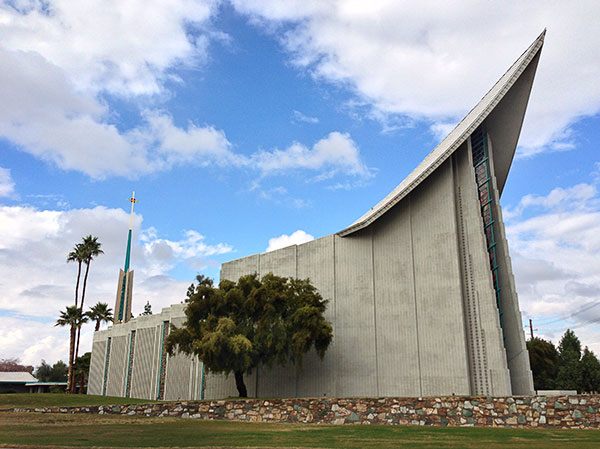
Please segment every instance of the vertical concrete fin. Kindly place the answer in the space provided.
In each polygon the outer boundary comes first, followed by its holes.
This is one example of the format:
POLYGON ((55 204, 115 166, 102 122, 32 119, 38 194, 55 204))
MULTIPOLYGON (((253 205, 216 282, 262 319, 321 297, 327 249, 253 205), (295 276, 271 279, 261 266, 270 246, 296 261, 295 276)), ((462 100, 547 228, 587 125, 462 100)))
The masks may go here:
MULTIPOLYGON (((503 315, 502 325, 505 338, 504 342, 508 367, 510 371, 510 377, 512 394, 527 395, 534 394, 533 379, 522 324, 522 317, 519 307, 518 300, 506 236, 499 199, 500 195, 495 174, 495 159, 490 156, 490 175, 494 200, 492 204, 495 221, 496 241, 496 257, 498 258, 500 287, 502 293, 500 297, 500 305, 503 315)), ((490 153, 493 157, 495 144, 488 134, 487 139, 490 153)))

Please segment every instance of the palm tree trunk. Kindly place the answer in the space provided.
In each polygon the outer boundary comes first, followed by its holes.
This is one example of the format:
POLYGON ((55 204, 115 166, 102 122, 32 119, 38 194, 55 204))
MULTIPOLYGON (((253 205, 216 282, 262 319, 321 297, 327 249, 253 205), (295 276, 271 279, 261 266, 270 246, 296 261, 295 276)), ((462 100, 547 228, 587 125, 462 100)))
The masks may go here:
POLYGON ((74 352, 75 342, 75 327, 71 325, 70 336, 70 351, 69 358, 67 386, 67 392, 69 393, 71 392, 73 373, 74 352))
MULTIPOLYGON (((76 362, 78 356, 79 342, 79 337, 81 329, 81 323, 77 330, 76 342, 75 351, 75 356, 73 362, 76 362)), ((73 380, 71 383, 71 389, 72 389, 71 393, 73 393, 75 389, 75 375, 73 372, 72 377, 73 375, 73 380)))
POLYGON ((82 295, 81 308, 83 312, 83 306, 85 297, 87 280, 88 276, 89 268, 91 261, 89 258, 86 262, 86 269, 84 279, 83 287, 82 291, 82 295))
MULTIPOLYGON (((83 313, 83 308, 85 296, 87 280, 88 276, 89 268, 91 262, 90 258, 86 263, 86 268, 82 292, 81 309, 82 315, 83 313)), ((75 361, 78 356, 79 343, 80 339, 81 326, 79 326, 77 330, 76 346, 75 357, 75 361)))
POLYGON ((81 261, 78 261, 78 272, 76 285, 75 296, 75 307, 77 307, 78 301, 78 290, 80 281, 81 269, 81 261))
POLYGON ((101 321, 99 318, 96 322, 95 330, 96 332, 98 331, 100 327, 101 321))

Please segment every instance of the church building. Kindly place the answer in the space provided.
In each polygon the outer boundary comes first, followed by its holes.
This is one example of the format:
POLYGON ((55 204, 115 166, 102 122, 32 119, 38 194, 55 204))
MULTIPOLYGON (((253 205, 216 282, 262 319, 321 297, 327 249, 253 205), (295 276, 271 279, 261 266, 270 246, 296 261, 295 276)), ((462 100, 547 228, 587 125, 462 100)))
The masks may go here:
MULTIPOLYGON (((266 397, 490 395, 533 394, 533 383, 500 203, 517 144, 546 32, 539 36, 447 137, 388 195, 347 228, 313 241, 227 262, 221 268, 221 279, 237 280, 240 276, 253 273, 308 278, 329 302, 326 317, 333 324, 334 339, 322 361, 313 352, 306 355, 303 366, 260 368, 245 376, 249 396, 266 397)), ((233 377, 206 373, 200 360, 179 353, 170 358, 164 348, 170 325, 181 326, 185 320, 185 303, 166 308, 159 314, 137 317, 95 333, 88 389, 90 394, 156 399, 211 399, 238 395, 233 377)))

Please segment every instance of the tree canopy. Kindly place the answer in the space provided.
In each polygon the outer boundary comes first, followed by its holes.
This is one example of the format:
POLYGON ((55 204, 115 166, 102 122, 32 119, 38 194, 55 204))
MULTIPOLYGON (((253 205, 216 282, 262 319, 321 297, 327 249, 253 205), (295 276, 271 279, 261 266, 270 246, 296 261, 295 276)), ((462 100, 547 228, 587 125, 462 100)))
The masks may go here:
POLYGON ((35 375, 39 382, 62 382, 67 381, 67 365, 60 360, 51 366, 43 360, 41 363, 36 369, 35 375))
POLYGON ((22 365, 19 360, 20 359, 14 358, 4 358, 0 360, 0 372, 25 372, 32 373, 34 368, 29 365, 22 365))
POLYGON ((79 391, 80 395, 84 393, 85 382, 88 377, 89 373, 91 358, 91 352, 87 352, 76 359, 73 367, 74 373, 74 379, 79 379, 79 384, 80 386, 79 391))
POLYGON ((560 385, 560 389, 573 390, 577 390, 581 391, 581 371, 580 367, 581 351, 581 345, 580 341, 573 331, 568 329, 559 342, 559 361, 556 381, 557 385, 560 385))
POLYGON ((113 318, 112 309, 108 307, 107 303, 98 302, 95 306, 91 307, 89 311, 86 314, 90 320, 96 322, 95 331, 98 331, 102 322, 111 322, 113 318))
POLYGON ((281 278, 270 273, 260 279, 256 274, 243 276, 236 282, 224 280, 216 287, 211 279, 201 275, 197 277, 197 285, 188 289, 186 315, 187 319, 183 327, 173 329, 167 339, 167 349, 172 355, 177 348, 184 353, 197 355, 210 372, 229 374, 233 371, 240 397, 246 397, 247 393, 242 374, 248 373, 259 365, 271 366, 275 364, 302 363, 303 355, 313 347, 322 359, 333 337, 332 326, 324 317, 327 303, 308 279, 281 278))
POLYGON ((141 315, 152 315, 152 310, 151 305, 148 300, 144 307, 144 310, 141 315))
POLYGON ((529 354, 530 364, 534 377, 534 383, 536 390, 549 390, 554 388, 554 381, 558 365, 558 352, 552 343, 537 337, 527 341, 527 347, 529 354))
POLYGON ((75 345, 77 332, 88 319, 86 315, 82 313, 82 309, 75 306, 68 306, 65 310, 60 312, 60 317, 56 322, 55 326, 70 326, 70 346, 68 370, 68 376, 67 383, 68 381, 67 391, 72 393, 73 381, 73 367, 75 359, 75 345))
POLYGON ((534 338, 527 341, 527 347, 536 390, 556 389, 561 390, 576 390, 580 393, 587 392, 600 392, 600 362, 592 351, 585 347, 582 354, 580 341, 573 331, 568 329, 562 337, 557 348, 550 342, 539 338, 534 338))

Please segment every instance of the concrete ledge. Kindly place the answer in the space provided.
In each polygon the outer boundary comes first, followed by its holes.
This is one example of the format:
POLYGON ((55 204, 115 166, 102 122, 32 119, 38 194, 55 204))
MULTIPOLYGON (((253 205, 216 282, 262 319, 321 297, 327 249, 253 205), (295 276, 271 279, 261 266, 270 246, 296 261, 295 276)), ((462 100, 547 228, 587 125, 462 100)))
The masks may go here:
POLYGON ((600 395, 574 395, 553 397, 537 396, 486 397, 465 396, 410 398, 319 398, 266 400, 262 399, 168 402, 128 405, 109 405, 80 407, 16 408, 3 411, 8 412, 69 413, 113 414, 133 416, 174 417, 213 420, 229 420, 234 421, 333 424, 367 424, 474 427, 551 428, 570 429, 583 428, 600 429, 600 395))

